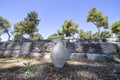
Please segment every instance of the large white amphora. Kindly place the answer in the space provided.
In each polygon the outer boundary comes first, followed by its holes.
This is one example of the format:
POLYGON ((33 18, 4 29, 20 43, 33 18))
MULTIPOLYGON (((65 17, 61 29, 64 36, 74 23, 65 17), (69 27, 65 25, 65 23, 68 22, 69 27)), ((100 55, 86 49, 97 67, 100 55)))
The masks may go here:
POLYGON ((63 68, 63 67, 68 55, 68 53, 65 46, 63 44, 61 36, 60 38, 59 36, 56 44, 53 48, 51 55, 53 65, 57 68, 63 68))

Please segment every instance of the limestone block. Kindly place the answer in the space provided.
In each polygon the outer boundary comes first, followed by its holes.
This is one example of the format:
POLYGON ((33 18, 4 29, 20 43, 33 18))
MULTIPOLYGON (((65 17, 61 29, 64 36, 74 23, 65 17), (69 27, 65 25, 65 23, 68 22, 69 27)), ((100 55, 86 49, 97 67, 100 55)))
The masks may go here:
POLYGON ((0 50, 0 56, 3 55, 4 51, 0 50))
POLYGON ((30 52, 31 47, 32 43, 33 42, 23 42, 20 52, 20 56, 25 56, 29 54, 30 52))
POLYGON ((11 50, 6 50, 3 55, 5 57, 10 57, 11 55, 11 50))
POLYGON ((12 52, 11 56, 14 57, 19 57, 20 50, 16 50, 12 51, 12 52))
POLYGON ((21 49, 21 44, 13 41, 12 40, 9 44, 8 42, 7 49, 10 50, 17 49, 21 49))
POLYGON ((51 52, 53 48, 54 44, 55 43, 46 43, 46 47, 45 47, 47 52, 51 52))
POLYGON ((30 53, 30 57, 32 57, 39 58, 43 56, 39 53, 33 52, 32 52, 30 53))
POLYGON ((101 54, 93 53, 95 54, 87 53, 87 59, 98 60, 105 60, 106 58, 110 58, 109 55, 101 54))
POLYGON ((84 45, 83 45, 79 42, 75 42, 75 51, 80 53, 83 52, 84 52, 84 45))
POLYGON ((75 52, 75 43, 73 42, 67 42, 66 45, 67 50, 72 53, 75 52))
POLYGON ((102 43, 100 44, 101 50, 101 52, 107 54, 116 54, 117 52, 117 45, 112 43, 102 43))
POLYGON ((36 52, 37 53, 45 51, 45 43, 43 42, 37 42, 33 43, 33 44, 32 48, 33 46, 32 52, 36 52))
POLYGON ((86 59, 86 54, 84 53, 71 53, 71 56, 70 54, 69 59, 76 60, 82 59, 86 59))

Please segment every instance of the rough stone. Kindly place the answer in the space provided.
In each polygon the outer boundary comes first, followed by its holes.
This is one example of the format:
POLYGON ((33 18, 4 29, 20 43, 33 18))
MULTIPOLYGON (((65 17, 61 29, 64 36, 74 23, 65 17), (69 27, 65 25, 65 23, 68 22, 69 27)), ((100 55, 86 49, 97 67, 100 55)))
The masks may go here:
POLYGON ((46 43, 46 47, 45 47, 47 52, 51 52, 53 48, 54 44, 55 43, 46 43))
POLYGON ((33 48, 32 52, 36 52, 37 53, 41 52, 45 52, 45 48, 46 46, 44 42, 36 42, 34 43, 33 44, 33 48))
POLYGON ((3 55, 5 57, 10 57, 11 55, 11 50, 6 50, 3 55))
POLYGON ((94 53, 94 54, 89 53, 85 53, 87 54, 87 59, 98 60, 104 60, 108 58, 109 58, 109 56, 104 54, 98 54, 94 53))
POLYGON ((20 52, 20 56, 24 56, 29 55, 32 43, 33 42, 23 42, 20 52))
POLYGON ((20 50, 16 50, 12 51, 12 52, 11 56, 14 57, 19 57, 20 50))
POLYGON ((120 55, 120 43, 117 44, 119 53, 120 55))
POLYGON ((30 52, 30 57, 32 57, 39 58, 43 56, 39 53, 32 52, 31 54, 30 52))
POLYGON ((67 50, 71 53, 75 52, 75 43, 73 42, 67 42, 66 45, 67 50))
POLYGON ((77 60, 81 59, 85 59, 86 58, 86 54, 84 53, 71 53, 71 54, 68 59, 77 60))
POLYGON ((75 51, 80 53, 83 52, 84 52, 84 46, 79 42, 75 42, 75 51))
POLYGON ((21 49, 21 47, 20 43, 19 43, 12 41, 9 43, 8 42, 7 48, 8 50, 12 49, 10 50, 17 49, 21 49))
POLYGON ((4 42, 0 42, 0 50, 5 50, 6 49, 7 43, 4 42))
POLYGON ((45 53, 44 55, 44 59, 47 60, 51 60, 51 53, 45 53))
POLYGON ((85 52, 88 53, 100 53, 100 45, 97 43, 87 43, 89 44, 84 44, 85 46, 85 52))
POLYGON ((109 54, 116 54, 117 52, 117 45, 112 43, 101 43, 100 45, 101 51, 102 53, 109 54))

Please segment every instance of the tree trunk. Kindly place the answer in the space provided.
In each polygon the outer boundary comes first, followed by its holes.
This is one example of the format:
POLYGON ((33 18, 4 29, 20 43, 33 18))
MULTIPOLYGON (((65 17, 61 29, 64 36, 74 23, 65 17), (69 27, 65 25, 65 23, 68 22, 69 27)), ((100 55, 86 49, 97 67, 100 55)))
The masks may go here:
POLYGON ((9 41, 11 36, 10 35, 7 29, 5 27, 5 30, 8 36, 8 41, 9 41))
POLYGON ((102 38, 100 37, 101 33, 100 32, 100 28, 98 26, 98 39, 102 38))

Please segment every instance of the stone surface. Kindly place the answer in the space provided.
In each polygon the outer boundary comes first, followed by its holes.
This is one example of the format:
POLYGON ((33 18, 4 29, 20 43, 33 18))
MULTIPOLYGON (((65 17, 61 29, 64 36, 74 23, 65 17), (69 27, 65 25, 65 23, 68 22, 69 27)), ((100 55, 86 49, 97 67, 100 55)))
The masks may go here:
POLYGON ((44 42, 35 42, 35 44, 34 42, 32 46, 33 48, 32 52, 36 52, 37 53, 41 52, 45 52, 45 48, 46 46, 44 42))
POLYGON ((87 59, 98 60, 104 60, 109 58, 109 55, 102 54, 98 54, 94 53, 95 54, 86 53, 87 55, 87 59))
POLYGON ((100 53, 101 52, 100 49, 101 51, 100 44, 98 43, 87 43, 89 44, 84 44, 85 48, 84 46, 85 50, 85 52, 88 53, 100 53))
POLYGON ((21 44, 17 42, 11 41, 11 42, 7 44, 7 49, 9 50, 12 49, 10 50, 17 49, 21 49, 21 44))
POLYGON ((98 43, 86 43, 76 42, 75 45, 75 51, 79 53, 100 53, 100 44, 98 43))
POLYGON ((110 54, 116 54, 117 52, 117 45, 112 43, 102 43, 101 45, 100 43, 101 53, 110 54))
POLYGON ((119 53, 120 55, 120 43, 117 44, 117 45, 119 53))
POLYGON ((46 60, 51 60, 51 53, 46 53, 48 52, 45 53, 43 58, 46 60))
POLYGON ((3 55, 4 51, 0 50, 0 56, 3 55))
POLYGON ((6 57, 10 57, 11 55, 11 50, 8 50, 4 51, 4 52, 3 56, 6 57))
POLYGON ((45 47, 47 52, 51 52, 53 48, 54 44, 55 43, 53 43, 49 42, 51 43, 46 43, 46 47, 45 47))
POLYGON ((7 43, 4 42, 0 42, 0 50, 5 50, 6 49, 7 43))
POLYGON ((84 46, 79 42, 75 42, 75 51, 80 53, 83 52, 84 52, 84 46))
POLYGON ((33 52, 32 52, 30 53, 30 57, 32 57, 39 58, 43 56, 39 53, 33 52))
POLYGON ((75 43, 73 42, 67 42, 66 45, 67 50, 71 53, 75 52, 75 43))
POLYGON ((74 60, 85 59, 86 59, 86 54, 84 53, 71 53, 71 54, 68 59, 72 60, 70 59, 74 60))
POLYGON ((16 50, 12 51, 12 52, 11 56, 14 57, 19 57, 20 50, 16 50))
POLYGON ((33 42, 23 42, 20 52, 20 56, 24 56, 29 55, 32 43, 33 42))

